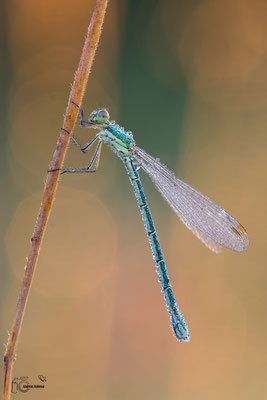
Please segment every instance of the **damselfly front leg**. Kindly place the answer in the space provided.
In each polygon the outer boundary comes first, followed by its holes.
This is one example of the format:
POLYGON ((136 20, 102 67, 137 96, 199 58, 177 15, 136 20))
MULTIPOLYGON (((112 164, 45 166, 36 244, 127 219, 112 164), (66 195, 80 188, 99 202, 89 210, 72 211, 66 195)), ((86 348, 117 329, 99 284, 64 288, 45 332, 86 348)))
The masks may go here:
POLYGON ((80 117, 81 120, 80 123, 81 126, 84 127, 92 126, 91 122, 86 120, 84 120, 83 115, 83 111, 81 107, 77 105, 74 101, 71 102, 79 109, 80 117))

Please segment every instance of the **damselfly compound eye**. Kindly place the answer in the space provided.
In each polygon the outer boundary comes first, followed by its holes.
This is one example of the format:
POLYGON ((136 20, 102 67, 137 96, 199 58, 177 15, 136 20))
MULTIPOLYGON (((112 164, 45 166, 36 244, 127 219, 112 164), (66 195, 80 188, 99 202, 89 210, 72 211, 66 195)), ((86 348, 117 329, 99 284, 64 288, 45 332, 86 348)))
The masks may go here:
POLYGON ((90 118, 89 116, 89 121, 94 124, 98 124, 100 125, 104 124, 108 121, 110 117, 108 111, 105 109, 99 109, 101 110, 97 110, 91 113, 90 118))

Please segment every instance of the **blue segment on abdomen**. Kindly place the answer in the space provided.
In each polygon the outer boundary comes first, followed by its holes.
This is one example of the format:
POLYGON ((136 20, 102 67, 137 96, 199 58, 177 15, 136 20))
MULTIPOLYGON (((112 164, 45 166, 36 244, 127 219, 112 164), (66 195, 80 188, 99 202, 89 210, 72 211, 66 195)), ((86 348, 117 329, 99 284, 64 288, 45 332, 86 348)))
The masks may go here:
POLYGON ((163 255, 158 238, 147 202, 138 173, 130 157, 121 158, 124 163, 134 190, 144 223, 146 231, 150 244, 154 260, 155 260, 157 271, 169 313, 170 313, 172 326, 176 337, 180 340, 188 341, 190 337, 186 323, 176 303, 170 283, 163 255))

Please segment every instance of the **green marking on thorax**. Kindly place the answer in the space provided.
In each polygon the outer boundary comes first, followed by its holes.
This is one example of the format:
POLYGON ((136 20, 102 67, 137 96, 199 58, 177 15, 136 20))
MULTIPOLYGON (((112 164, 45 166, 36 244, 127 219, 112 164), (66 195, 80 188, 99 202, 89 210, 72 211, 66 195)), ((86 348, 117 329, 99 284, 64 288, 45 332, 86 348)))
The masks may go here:
POLYGON ((131 156, 135 143, 131 135, 124 131, 123 129, 116 125, 116 126, 110 122, 108 123, 107 123, 103 130, 103 140, 107 142, 114 150, 124 154, 126 156, 131 156))

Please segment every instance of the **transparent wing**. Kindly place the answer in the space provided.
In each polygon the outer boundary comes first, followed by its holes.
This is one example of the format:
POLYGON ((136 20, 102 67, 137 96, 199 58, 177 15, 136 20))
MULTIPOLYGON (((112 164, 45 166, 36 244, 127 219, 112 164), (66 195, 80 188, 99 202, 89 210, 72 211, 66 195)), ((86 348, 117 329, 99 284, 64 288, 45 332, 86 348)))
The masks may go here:
POLYGON ((178 178, 164 165, 159 160, 152 157, 136 145, 135 150, 134 158, 142 168, 151 178, 156 187, 182 221, 208 248, 217 253, 221 252, 223 246, 237 252, 242 252, 248 249, 249 243, 249 238, 245 229, 236 219, 222 208, 213 202, 207 197, 193 188, 189 185, 178 178))

